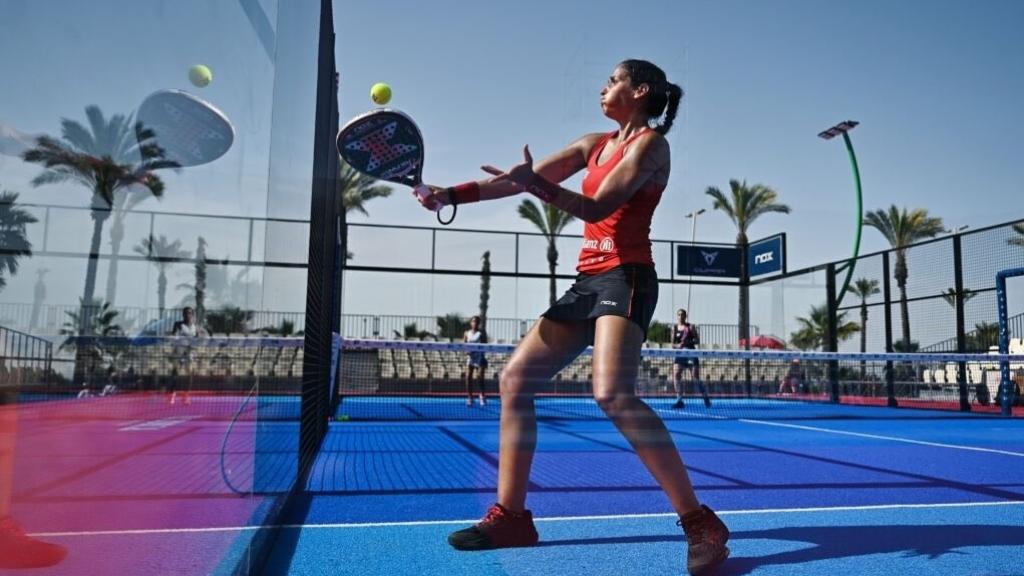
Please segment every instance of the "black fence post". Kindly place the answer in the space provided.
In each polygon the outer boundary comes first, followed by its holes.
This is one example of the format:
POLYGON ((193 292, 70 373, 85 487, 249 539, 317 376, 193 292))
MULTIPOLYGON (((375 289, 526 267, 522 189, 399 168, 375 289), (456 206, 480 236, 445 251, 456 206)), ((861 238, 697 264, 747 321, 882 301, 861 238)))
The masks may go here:
MULTIPOLYGON (((953 246, 956 323, 956 338, 957 352, 961 354, 966 353, 965 309, 964 311, 965 299, 963 281, 963 269, 961 236, 955 233, 952 238, 953 246)), ((968 392, 967 373, 967 363, 960 361, 957 367, 960 411, 967 412, 971 411, 968 392)))
MULTIPOLYGON (((883 265, 883 286, 884 308, 885 340, 885 350, 888 354, 893 352, 892 325, 892 310, 890 261, 889 252, 887 251, 882 253, 883 265)), ((885 370, 887 401, 888 407, 898 407, 898 403, 895 392, 895 380, 894 367, 892 361, 886 361, 885 370)))
MULTIPOLYGON (((823 345, 827 352, 838 352, 838 337, 837 326, 838 322, 836 294, 836 268, 834 263, 830 263, 826 270, 826 295, 827 325, 826 340, 823 345)), ((838 403, 840 399, 838 376, 838 362, 831 359, 828 363, 828 376, 830 395, 830 401, 838 403)))
MULTIPOLYGON (((745 241, 740 247, 740 314, 739 325, 740 338, 744 343, 744 348, 749 350, 751 338, 750 329, 750 304, 749 295, 750 277, 747 262, 749 246, 745 241)), ((749 358, 744 358, 744 389, 747 397, 753 397, 752 382, 751 363, 749 358)))

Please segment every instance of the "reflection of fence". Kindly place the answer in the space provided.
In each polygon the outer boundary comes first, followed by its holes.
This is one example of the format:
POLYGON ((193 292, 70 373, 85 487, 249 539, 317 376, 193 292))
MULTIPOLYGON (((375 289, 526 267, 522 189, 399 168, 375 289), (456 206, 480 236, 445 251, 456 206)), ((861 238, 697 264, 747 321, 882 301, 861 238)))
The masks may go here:
POLYGON ((46 384, 50 373, 53 355, 52 344, 47 340, 4 327, 0 326, 0 393, 4 387, 33 383, 46 384))

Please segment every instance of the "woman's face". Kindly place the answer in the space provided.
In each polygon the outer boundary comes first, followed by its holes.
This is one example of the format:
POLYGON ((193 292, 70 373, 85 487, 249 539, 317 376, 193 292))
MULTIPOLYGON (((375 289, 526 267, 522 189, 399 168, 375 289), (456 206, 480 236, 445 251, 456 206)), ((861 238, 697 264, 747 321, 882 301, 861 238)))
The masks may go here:
POLYGON ((622 114, 628 115, 636 106, 639 101, 634 87, 625 69, 617 66, 601 91, 601 103, 602 109, 606 116, 617 117, 622 114))
POLYGON ((479 321, 475 318, 471 318, 470 322, 470 326, 471 330, 476 331, 478 327, 479 321))
POLYGON ((686 317, 686 312, 680 310, 680 311, 677 312, 677 317, 680 323, 685 322, 687 315, 686 317))

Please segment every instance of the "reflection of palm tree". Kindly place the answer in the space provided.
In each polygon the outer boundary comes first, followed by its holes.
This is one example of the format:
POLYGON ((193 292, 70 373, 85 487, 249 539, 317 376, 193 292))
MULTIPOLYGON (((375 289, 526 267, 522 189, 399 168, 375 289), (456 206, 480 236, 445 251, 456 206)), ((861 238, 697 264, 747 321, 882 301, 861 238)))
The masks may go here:
MULTIPOLYGON (((942 293, 941 294, 942 299, 953 308, 956 308, 956 289, 951 287, 942 293)), ((974 292, 963 292, 963 301, 966 305, 966 302, 978 294, 974 292)))
POLYGON ((41 268, 36 270, 37 279, 33 288, 33 303, 30 320, 29 324, 30 328, 35 328, 39 321, 39 316, 42 304, 45 300, 47 295, 46 285, 44 279, 45 275, 50 271, 46 268, 41 268))
POLYGON ((549 291, 549 305, 553 306, 556 301, 556 273, 559 254, 557 248, 557 237, 567 225, 575 219, 571 214, 565 212, 550 204, 544 204, 543 212, 532 200, 523 200, 518 209, 519 216, 533 223, 547 239, 547 258, 550 276, 549 291))
POLYGON ((119 191, 114 197, 113 210, 113 218, 110 230, 110 242, 111 248, 106 287, 106 300, 114 304, 116 296, 120 249, 124 236, 124 221, 127 214, 141 202, 152 196, 159 198, 162 196, 151 193, 151 189, 141 186, 129 186, 119 191))
POLYGON ((915 209, 911 211, 892 205, 888 211, 880 209, 866 215, 864 224, 876 228, 896 251, 896 260, 893 275, 897 282, 900 292, 902 331, 902 351, 908 351, 912 348, 906 287, 908 276, 906 253, 908 247, 918 241, 935 236, 944 230, 941 218, 929 216, 926 209, 915 209))
MULTIPOLYGON (((358 212, 367 216, 366 203, 376 198, 385 198, 391 195, 392 187, 380 184, 377 180, 362 174, 356 171, 343 161, 339 161, 337 185, 337 190, 341 197, 341 202, 346 214, 353 212, 358 212)), ((352 259, 354 255, 346 250, 346 260, 352 259)), ((347 249, 347 226, 346 229, 346 240, 344 244, 347 249)))
MULTIPOLYGON (((796 318, 801 327, 795 332, 791 334, 790 343, 795 347, 802 350, 820 349, 827 340, 828 334, 828 310, 825 304, 817 306, 812 306, 810 313, 807 317, 800 317, 796 318)), ((846 312, 838 313, 836 318, 837 334, 837 340, 841 342, 847 340, 860 329, 857 323, 845 320, 846 312)))
MULTIPOLYGON (((91 190, 91 214, 93 226, 85 283, 81 303, 85 306, 93 305, 98 258, 104 223, 110 216, 118 193, 131 186, 141 186, 155 196, 163 195, 164 183, 153 171, 164 168, 176 168, 178 164, 165 158, 164 152, 155 142, 155 133, 150 129, 137 125, 133 127, 131 119, 121 115, 113 115, 108 120, 96 105, 85 108, 89 127, 68 119, 62 119, 62 142, 50 136, 39 136, 36 146, 22 154, 25 161, 42 165, 45 170, 32 180, 34 186, 72 181, 83 185, 91 190)), ((89 324, 87 316, 82 315, 83 327, 89 324)))
MULTIPOLYGON (((760 184, 749 185, 734 179, 729 181, 731 197, 726 197, 717 187, 708 187, 705 193, 714 199, 713 208, 724 212, 733 222, 737 229, 736 243, 742 251, 748 244, 747 232, 751 224, 760 216, 771 212, 788 214, 790 210, 789 206, 777 202, 778 194, 773 188, 760 184)), ((748 314, 747 309, 749 287, 741 284, 739 296, 739 313, 740 339, 749 339, 749 328, 746 321, 748 314)), ((741 261, 741 266, 745 267, 746 263, 741 261)))
POLYGON ((1013 224, 1012 227, 1013 230, 1017 235, 1007 240, 1008 244, 1020 246, 1024 246, 1024 223, 1013 224))
POLYGON ((159 314, 162 319, 165 310, 167 282, 166 270, 175 260, 189 258, 191 253, 181 248, 181 239, 168 243, 167 236, 162 236, 144 238, 134 247, 134 251, 153 263, 158 269, 158 298, 159 314))
POLYGON ((0 245, 5 251, 0 257, 0 291, 6 286, 6 277, 15 275, 18 270, 20 258, 32 256, 31 243, 27 237, 27 225, 38 221, 32 214, 17 204, 19 194, 5 190, 0 196, 0 245))

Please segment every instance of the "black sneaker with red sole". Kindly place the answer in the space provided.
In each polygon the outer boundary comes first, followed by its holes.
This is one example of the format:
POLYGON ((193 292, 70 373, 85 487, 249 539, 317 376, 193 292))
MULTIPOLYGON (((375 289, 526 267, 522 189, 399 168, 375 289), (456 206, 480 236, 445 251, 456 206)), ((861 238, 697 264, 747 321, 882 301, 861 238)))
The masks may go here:
POLYGON ((448 538, 449 545, 459 550, 485 550, 501 548, 534 546, 538 541, 539 537, 534 525, 531 512, 527 510, 520 513, 512 512, 499 504, 494 504, 479 523, 468 528, 451 533, 448 538))

